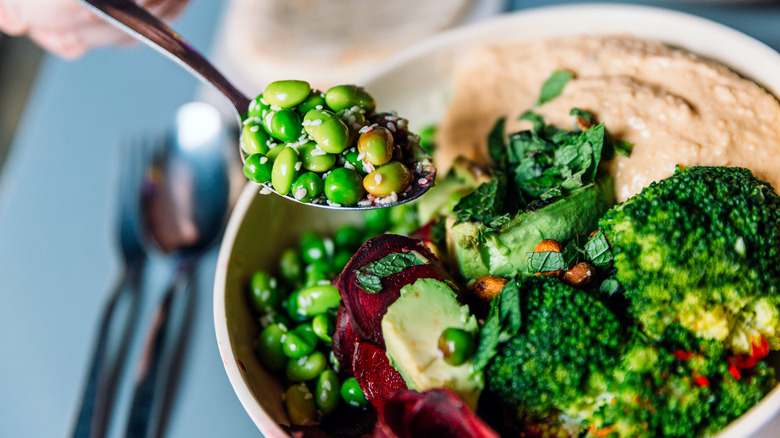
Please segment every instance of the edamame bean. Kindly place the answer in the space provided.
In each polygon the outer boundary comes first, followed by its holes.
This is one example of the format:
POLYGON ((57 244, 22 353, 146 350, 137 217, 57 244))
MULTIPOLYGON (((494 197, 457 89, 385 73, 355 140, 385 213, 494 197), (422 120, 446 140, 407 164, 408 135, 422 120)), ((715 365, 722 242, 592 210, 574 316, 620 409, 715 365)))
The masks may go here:
POLYGON ((333 236, 334 243, 338 249, 345 249, 350 251, 358 249, 362 245, 363 234, 355 225, 345 225, 336 230, 333 236))
POLYGON ((311 326, 301 325, 288 332, 282 341, 282 347, 284 355, 291 359, 297 359, 311 354, 317 346, 318 338, 311 328, 311 326))
POLYGON ((284 109, 293 107, 305 101, 309 95, 311 90, 309 83, 304 81, 296 80, 282 80, 269 83, 262 94, 270 105, 274 105, 284 109))
POLYGON ((249 179, 258 183, 265 183, 271 180, 272 175, 273 163, 267 157, 260 153, 255 153, 246 158, 243 168, 244 175, 249 179))
POLYGON ((307 316, 300 313, 297 306, 297 295, 300 291, 293 291, 284 302, 284 306, 287 311, 288 315, 292 321, 300 323, 308 319, 307 316))
POLYGON ((317 147, 316 143, 310 142, 298 147, 299 156, 304 169, 316 172, 324 172, 331 169, 336 162, 336 155, 327 153, 317 147))
POLYGON ((281 277, 287 285, 294 286, 303 282, 304 276, 304 270, 302 261, 300 259, 298 252, 292 248, 287 248, 280 257, 278 270, 281 277))
POLYGON ((270 274, 264 271, 258 271, 252 275, 250 282, 250 291, 251 301, 255 309, 259 312, 266 312, 276 307, 280 302, 280 292, 277 288, 277 281, 270 274))
POLYGON ((263 329, 258 337, 255 350, 258 357, 262 364, 270 371, 278 371, 284 368, 289 358, 284 354, 283 347, 283 340, 287 333, 285 326, 278 324, 272 324, 263 329))
POLYGON ((298 155, 293 148, 286 148, 281 151, 274 161, 272 170, 271 181, 274 188, 279 194, 285 195, 290 192, 293 182, 297 179, 299 167, 298 155))
POLYGON ((332 336, 335 330, 335 317, 330 312, 326 312, 314 316, 312 320, 312 330, 318 338, 329 344, 332 342, 332 336))
POLYGON ((291 423, 298 426, 304 426, 313 425, 317 418, 317 408, 315 398, 310 391, 306 384, 300 383, 289 387, 285 392, 284 397, 286 410, 291 423))
POLYGON ((244 152, 248 155, 259 153, 266 154, 270 147, 269 142, 270 138, 258 121, 252 121, 243 126, 240 140, 240 144, 244 152))
POLYGON ((299 176, 293 184, 291 191, 292 196, 297 200, 307 203, 323 193, 324 183, 320 175, 313 172, 306 172, 299 176))
POLYGON ((332 111, 313 109, 306 113, 303 123, 304 129, 319 146, 323 150, 328 153, 335 154, 341 153, 349 145, 349 130, 345 123, 336 115, 332 111))
POLYGON ((325 95, 325 100, 328 106, 334 111, 338 111, 356 106, 361 108, 368 112, 372 112, 377 107, 374 99, 364 88, 354 85, 338 85, 328 89, 325 95))
POLYGON ((344 167, 355 171, 361 175, 366 175, 367 173, 364 168, 363 162, 359 159, 360 153, 355 149, 347 152, 343 155, 345 162, 344 167), (349 165, 345 164, 349 162, 349 165))
POLYGON ((326 312, 330 309, 334 309, 338 307, 339 303, 342 301, 338 290, 330 284, 325 285, 317 285, 306 287, 299 292, 296 299, 297 302, 298 312, 309 317, 326 312))
POLYGON ((338 406, 340 397, 339 396, 340 383, 337 373, 330 369, 326 369, 320 374, 315 387, 315 399, 317 407, 326 415, 334 412, 338 406))
POLYGON ((343 400, 349 405, 355 407, 364 407, 367 403, 364 393, 355 377, 348 377, 342 384, 340 391, 343 400))
POLYGON ((307 230, 300 236, 300 248, 303 261, 308 264, 312 264, 317 262, 321 262, 327 259, 328 255, 328 245, 325 238, 320 237, 314 230, 307 230))
MULTIPOLYGON (((306 279, 304 285, 306 287, 322 284, 331 284, 331 277, 328 272, 322 269, 307 269, 306 279)), ((309 266, 314 266, 313 264, 309 266)))
POLYGON ((282 141, 289 143, 297 141, 302 132, 302 122, 300 116, 294 111, 290 109, 283 109, 278 111, 274 111, 270 117, 266 117, 269 121, 268 129, 273 137, 282 141))
POLYGON ((357 144, 358 151, 364 155, 364 159, 373 165, 378 166, 388 163, 393 158, 393 148, 394 142, 392 134, 389 129, 381 126, 377 126, 360 134, 357 144))
POLYGON ((327 359, 321 351, 315 351, 308 355, 295 359, 291 359, 287 362, 286 369, 286 375, 289 381, 298 382, 311 380, 317 378, 327 366, 327 359))
POLYGON ((455 327, 451 327, 442 331, 438 341, 438 348, 442 353, 444 361, 451 365, 457 366, 462 364, 473 356, 476 348, 475 338, 473 334, 467 331, 455 327))
POLYGON ((286 149, 290 149, 284 144, 276 144, 270 148, 266 154, 266 155, 270 160, 275 161, 278 156, 281 152, 282 151, 286 149))
POLYGON ((365 192, 360 175, 355 171, 345 168, 336 168, 325 178, 324 193, 329 201, 342 205, 353 205, 362 199, 365 192))
POLYGON ((384 197, 389 196, 393 193, 399 194, 411 183, 411 174, 408 168, 399 162, 393 161, 381 167, 370 173, 363 178, 363 183, 365 190, 374 195, 380 197, 384 197))
POLYGON ((269 110, 270 112, 270 106, 267 101, 265 101, 262 94, 259 94, 254 100, 250 102, 247 114, 247 119, 254 119, 252 118, 262 119, 269 110))
POLYGON ((337 272, 341 272, 347 264, 351 259, 354 253, 351 251, 346 249, 342 249, 337 251, 333 258, 332 263, 333 267, 337 272))
POLYGON ((309 96, 300 104, 296 108, 300 115, 305 115, 310 109, 315 109, 319 106, 321 110, 326 104, 325 99, 325 95, 321 91, 313 90, 312 91, 309 96))

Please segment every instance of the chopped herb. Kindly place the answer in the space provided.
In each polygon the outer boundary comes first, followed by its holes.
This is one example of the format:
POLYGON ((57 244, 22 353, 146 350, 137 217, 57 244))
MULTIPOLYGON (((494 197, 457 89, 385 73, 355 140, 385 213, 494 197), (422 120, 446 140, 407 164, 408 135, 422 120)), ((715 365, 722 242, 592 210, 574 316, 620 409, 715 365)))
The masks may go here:
POLYGON ((369 263, 355 271, 355 276, 361 288, 369 293, 377 293, 382 290, 382 286, 381 282, 382 278, 399 273, 409 267, 426 264, 430 262, 417 251, 406 252, 392 253, 377 261, 369 263))
POLYGON ((618 281, 614 278, 608 278, 603 281, 600 286, 599 289, 600 292, 611 296, 620 291, 622 287, 618 281))
POLYGON ((584 246, 586 257, 589 260, 596 266, 600 268, 604 268, 609 266, 613 259, 613 255, 602 229, 592 236, 590 238, 584 246))
POLYGON ((497 178, 479 186, 475 191, 461 199, 453 210, 457 213, 457 219, 458 223, 463 222, 476 221, 481 222, 492 228, 497 228, 509 221, 509 215, 502 212, 505 184, 501 178, 497 178))
POLYGON ((536 105, 539 106, 552 100, 561 94, 566 85, 574 76, 574 74, 568 71, 562 70, 555 70, 542 86, 536 105))
POLYGON ((491 305, 487 319, 481 330, 479 341, 473 364, 474 373, 480 372, 496 354, 496 348, 499 344, 508 340, 518 332, 522 324, 520 312, 520 293, 516 278, 508 282, 497 296, 491 301, 491 305))
POLYGON ((547 251, 543 252, 537 252, 529 253, 528 260, 528 264, 530 272, 550 272, 567 269, 568 267, 565 262, 563 253, 552 251, 547 251))
POLYGON ((612 143, 613 150, 617 153, 629 157, 633 149, 634 145, 633 143, 622 140, 613 140, 612 143))
POLYGON ((584 110, 577 108, 572 108, 569 115, 577 117, 583 117, 589 120, 592 120, 592 115, 588 112, 584 110))

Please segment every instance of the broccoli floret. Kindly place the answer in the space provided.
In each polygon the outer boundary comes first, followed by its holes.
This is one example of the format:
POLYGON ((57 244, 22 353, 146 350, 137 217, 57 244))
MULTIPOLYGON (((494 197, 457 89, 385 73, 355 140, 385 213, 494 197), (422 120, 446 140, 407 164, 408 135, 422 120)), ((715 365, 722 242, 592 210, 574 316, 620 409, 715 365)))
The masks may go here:
POLYGON ((597 409, 603 401, 600 397, 606 391, 608 384, 606 375, 618 362, 625 335, 624 323, 604 305, 583 291, 547 277, 530 277, 520 283, 520 313, 522 320, 520 331, 505 343, 501 344, 486 371, 488 390, 524 421, 547 418, 555 411, 578 422, 597 409))
POLYGON ((699 337, 720 341, 735 353, 750 353, 753 345, 763 335, 774 350, 780 348, 780 293, 777 279, 780 275, 780 199, 769 184, 758 180, 748 169, 719 167, 692 167, 676 171, 674 175, 651 185, 638 194, 607 212, 600 223, 612 248, 617 278, 625 288, 631 311, 651 339, 660 339, 669 325, 675 320, 699 337))

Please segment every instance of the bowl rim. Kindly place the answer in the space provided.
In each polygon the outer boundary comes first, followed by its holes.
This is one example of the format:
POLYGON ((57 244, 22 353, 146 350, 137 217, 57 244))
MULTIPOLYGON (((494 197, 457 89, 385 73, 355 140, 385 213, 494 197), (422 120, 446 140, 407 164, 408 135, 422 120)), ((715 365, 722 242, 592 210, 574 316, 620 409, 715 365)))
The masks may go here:
MULTIPOLYGON (((780 95, 780 53, 758 40, 723 24, 696 15, 654 6, 594 3, 590 4, 544 6, 514 11, 471 24, 444 31, 400 51, 361 77, 357 84, 367 84, 378 80, 414 59, 443 47, 468 42, 483 44, 495 42, 495 34, 512 32, 520 26, 539 27, 540 23, 556 22, 563 27, 553 26, 541 30, 545 35, 518 35, 517 40, 539 39, 565 35, 626 33, 639 38, 651 38, 682 47, 694 53, 714 59, 742 74, 743 70, 751 72, 747 76, 776 96, 780 95), (587 24, 589 19, 618 20, 624 30, 595 29, 593 24, 577 25, 575 19, 587 24), (662 29, 686 29, 680 36, 662 29), (686 41, 694 39, 705 46, 685 45, 686 41), (669 33, 671 38, 659 35, 664 32, 669 33), (631 28, 627 29, 627 22, 632 22, 631 28), (701 35, 695 38, 689 35, 695 34, 701 35)), ((260 186, 247 181, 231 214, 220 245, 214 284, 213 311, 217 343, 226 373, 233 388, 242 405, 260 431, 267 437, 285 437, 289 436, 261 406, 248 386, 231 346, 225 304, 227 275, 235 240, 243 225, 243 218, 260 194, 260 186)), ((734 438, 753 435, 780 414, 780 385, 778 385, 755 406, 717 434, 716 438, 734 438)))

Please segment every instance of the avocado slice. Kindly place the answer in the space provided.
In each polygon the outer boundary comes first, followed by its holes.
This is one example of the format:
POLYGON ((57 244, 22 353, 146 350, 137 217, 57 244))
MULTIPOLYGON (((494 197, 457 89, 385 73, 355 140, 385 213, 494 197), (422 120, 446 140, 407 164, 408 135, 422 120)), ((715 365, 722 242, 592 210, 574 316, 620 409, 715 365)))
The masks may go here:
POLYGON ((460 395, 471 408, 475 410, 484 382, 481 373, 473 373, 473 358, 457 366, 447 363, 438 349, 438 340, 442 332, 448 328, 460 328, 476 335, 479 326, 475 317, 470 314, 468 306, 461 305, 458 301, 455 292, 444 282, 429 278, 422 278, 402 288, 398 299, 388 307, 381 324, 387 355, 391 363, 399 372, 409 388, 422 392, 434 388, 447 388, 460 395))
POLYGON ((604 174, 593 183, 587 185, 566 197, 539 208, 521 212, 515 215, 495 233, 489 233, 487 227, 480 223, 468 222, 456 224, 454 218, 447 221, 447 246, 451 258, 465 279, 474 279, 489 275, 507 277, 532 275, 528 268, 528 256, 539 242, 545 239, 554 239, 564 244, 576 236, 587 234, 597 229, 599 218, 615 204, 614 181, 610 175, 604 174), (480 234, 485 235, 484 239, 479 238, 480 234))
POLYGON ((492 177, 475 163, 460 155, 454 162, 449 172, 440 180, 416 203, 418 211, 418 216, 420 224, 426 224, 438 215, 448 215, 461 198, 472 192, 482 184, 490 181, 492 177))

